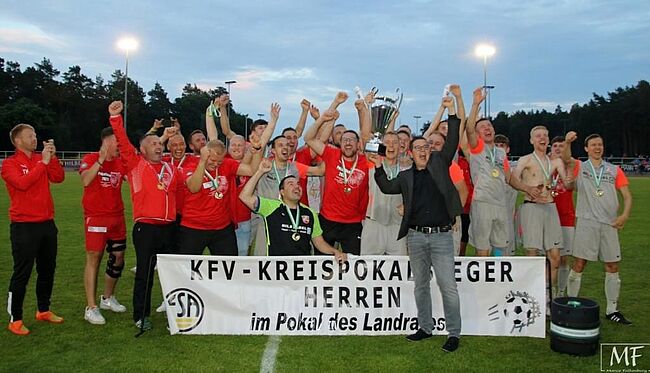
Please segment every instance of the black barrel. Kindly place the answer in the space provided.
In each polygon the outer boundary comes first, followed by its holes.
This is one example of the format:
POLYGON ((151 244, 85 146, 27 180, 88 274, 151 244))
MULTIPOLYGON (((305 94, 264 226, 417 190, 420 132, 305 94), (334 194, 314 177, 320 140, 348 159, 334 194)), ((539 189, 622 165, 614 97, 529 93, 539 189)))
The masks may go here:
POLYGON ((595 355, 598 351, 600 332, 599 304, 594 301, 586 298, 568 297, 554 299, 551 306, 551 322, 550 326, 551 344, 551 349, 556 352, 580 356, 590 356, 595 355))

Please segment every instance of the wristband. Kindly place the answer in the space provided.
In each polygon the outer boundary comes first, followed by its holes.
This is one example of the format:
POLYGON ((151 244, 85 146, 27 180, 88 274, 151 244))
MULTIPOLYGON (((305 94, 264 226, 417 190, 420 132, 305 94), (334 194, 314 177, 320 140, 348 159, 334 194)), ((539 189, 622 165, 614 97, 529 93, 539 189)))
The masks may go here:
POLYGON ((100 165, 100 167, 103 166, 103 162, 97 161, 96 163, 100 165))

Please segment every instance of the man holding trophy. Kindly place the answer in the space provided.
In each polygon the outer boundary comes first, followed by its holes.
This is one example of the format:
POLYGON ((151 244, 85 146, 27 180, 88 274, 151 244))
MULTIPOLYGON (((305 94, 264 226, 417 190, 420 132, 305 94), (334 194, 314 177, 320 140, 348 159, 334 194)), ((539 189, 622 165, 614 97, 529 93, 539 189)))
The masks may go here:
MULTIPOLYGON (((402 204, 402 196, 383 193, 374 179, 374 164, 369 164, 369 201, 361 238, 361 255, 407 255, 406 238, 397 239, 402 218, 398 210, 402 204)), ((374 97, 370 111, 370 116, 361 116, 367 121, 362 128, 362 137, 370 139, 365 147, 368 158, 373 159, 377 154, 385 158, 381 162, 389 180, 395 179, 404 168, 398 163, 399 149, 399 137, 393 130, 399 111, 402 95, 398 94, 397 98, 381 97, 374 97)), ((356 103, 366 105, 365 101, 360 98, 356 103)))

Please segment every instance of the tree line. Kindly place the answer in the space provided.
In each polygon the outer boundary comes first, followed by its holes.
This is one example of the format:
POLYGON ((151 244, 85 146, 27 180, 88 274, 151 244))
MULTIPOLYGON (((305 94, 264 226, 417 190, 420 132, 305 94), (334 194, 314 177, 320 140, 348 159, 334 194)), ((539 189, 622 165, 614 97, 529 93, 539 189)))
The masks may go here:
MULTIPOLYGON (((83 74, 79 65, 71 66, 64 74, 55 68, 47 58, 23 70, 18 62, 8 61, 0 57, 0 132, 7 134, 16 123, 28 123, 34 126, 41 139, 55 138, 59 150, 88 150, 98 148, 100 130, 107 126, 107 106, 112 100, 123 100, 125 76, 121 70, 116 70, 107 82, 101 75, 93 79, 83 74)), ((559 106, 552 112, 544 110, 517 111, 513 113, 500 112, 492 119, 496 132, 508 136, 511 141, 511 155, 521 155, 530 152, 529 132, 532 127, 542 124, 548 128, 551 137, 575 130, 583 137, 592 133, 600 133, 605 139, 607 155, 628 156, 650 153, 650 84, 642 79, 634 86, 619 87, 603 96, 595 93, 588 103, 582 105, 575 103, 567 112, 559 106)), ((174 117, 179 120, 186 135, 195 129, 204 127, 205 109, 216 95, 226 92, 226 88, 218 86, 207 91, 189 83, 184 86, 181 95, 172 102, 164 88, 158 82, 147 93, 137 82, 128 78, 128 133, 132 140, 136 140, 151 127, 154 119, 174 117)), ((249 126, 252 120, 240 114, 231 106, 231 126, 235 132, 243 135, 247 119, 249 126)), ((0 149, 9 150, 13 148, 7 135, 0 137, 0 149)), ((574 152, 578 155, 585 154, 581 146, 574 146, 574 152)), ((422 132, 428 128, 429 123, 425 123, 422 132)))

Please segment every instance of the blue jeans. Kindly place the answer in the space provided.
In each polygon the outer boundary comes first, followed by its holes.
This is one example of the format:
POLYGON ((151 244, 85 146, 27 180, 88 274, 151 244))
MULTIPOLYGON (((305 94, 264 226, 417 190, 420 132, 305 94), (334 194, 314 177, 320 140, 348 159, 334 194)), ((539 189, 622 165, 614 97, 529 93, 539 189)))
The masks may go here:
POLYGON ((442 297, 446 328, 450 336, 459 337, 461 330, 460 303, 454 272, 454 253, 452 232, 448 232, 429 234, 418 232, 414 230, 409 230, 407 240, 410 261, 415 283, 414 292, 418 315, 419 328, 430 334, 433 328, 432 313, 432 304, 430 286, 430 270, 432 266, 442 297))
POLYGON ((238 256, 247 256, 250 244, 251 238, 251 220, 246 220, 248 221, 239 222, 238 227, 235 231, 237 242, 238 252, 238 256))

